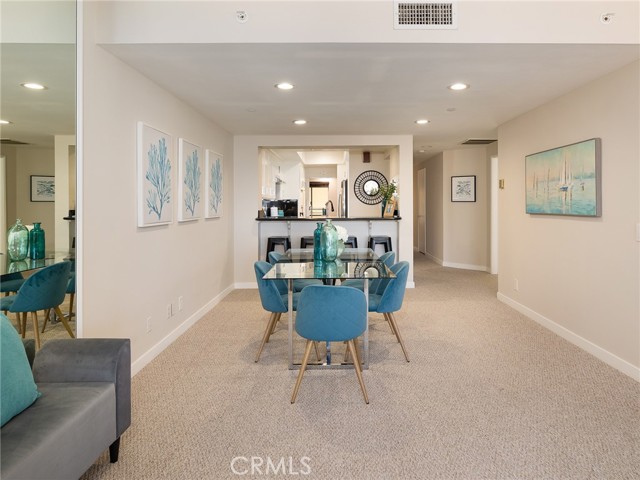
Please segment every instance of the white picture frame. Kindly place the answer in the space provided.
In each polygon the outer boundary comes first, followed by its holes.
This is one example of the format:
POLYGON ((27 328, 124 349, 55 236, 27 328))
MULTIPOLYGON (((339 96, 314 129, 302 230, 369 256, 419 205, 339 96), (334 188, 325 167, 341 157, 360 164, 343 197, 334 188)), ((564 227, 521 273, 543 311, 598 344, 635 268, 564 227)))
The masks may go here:
POLYGON ((173 151, 172 136, 141 121, 137 123, 137 153, 136 157, 137 169, 137 227, 146 227, 171 224, 173 220, 173 176, 172 167, 173 151))
POLYGON ((218 218, 222 216, 223 212, 223 155, 207 148, 205 156, 206 160, 205 175, 205 218, 218 218))
POLYGON ((178 151, 178 197, 179 201, 178 214, 178 222, 194 221, 203 217, 203 156, 201 147, 182 138, 179 138, 178 151))

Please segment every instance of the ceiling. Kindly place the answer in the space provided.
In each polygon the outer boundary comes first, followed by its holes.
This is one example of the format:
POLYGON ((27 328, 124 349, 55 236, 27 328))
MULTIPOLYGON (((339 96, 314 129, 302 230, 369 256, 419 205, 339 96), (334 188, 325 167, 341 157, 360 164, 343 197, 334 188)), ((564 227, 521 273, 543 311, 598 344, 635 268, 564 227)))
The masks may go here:
MULTIPOLYGON (((232 134, 261 135, 414 135, 414 159, 425 158, 445 149, 458 148, 468 138, 496 138, 499 125, 605 74, 640 58, 638 45, 480 44, 324 44, 110 44, 103 47, 232 134), (446 87, 457 80, 472 85, 467 91, 455 92, 446 87), (280 91, 273 86, 282 80, 295 84, 294 90, 280 91), (293 125, 293 119, 304 118, 308 123, 302 126, 293 125), (414 122, 421 117, 431 122, 421 127, 414 122)), ((33 143, 46 142, 54 133, 73 133, 73 98, 75 52, 64 51, 69 45, 48 46, 41 52, 24 45, 5 45, 2 49, 2 93, 0 116, 15 123, 2 127, 2 136, 33 143), (48 85, 50 89, 30 97, 18 84, 33 78, 48 85)))

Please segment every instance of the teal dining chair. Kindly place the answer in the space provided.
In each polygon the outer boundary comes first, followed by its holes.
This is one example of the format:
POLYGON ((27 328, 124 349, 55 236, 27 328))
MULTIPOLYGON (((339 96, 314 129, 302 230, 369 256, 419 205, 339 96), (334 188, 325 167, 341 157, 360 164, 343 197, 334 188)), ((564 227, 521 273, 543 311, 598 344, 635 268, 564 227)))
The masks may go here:
MULTIPOLYGON (((2 280, 0 283, 0 293, 4 293, 4 297, 16 293, 25 281, 25 279, 20 272, 14 272, 3 275, 2 280)), ((21 325, 20 316, 18 315, 17 327, 18 333, 21 333, 21 325)), ((3 314, 7 315, 8 310, 3 310, 3 314)))
MULTIPOLYGON (((369 287, 368 291, 371 293, 375 293, 381 288, 383 289, 389 279, 373 279, 369 281, 369 287), (381 283, 384 286, 380 287, 381 283)), ((341 282, 341 286, 349 286, 360 289, 360 290, 364 290, 364 280, 360 279, 347 279, 341 282)), ((395 260, 395 252, 389 251, 380 256, 379 260, 383 262, 386 266, 390 268, 394 264, 395 260)))
POLYGON ((307 367, 312 345, 316 342, 347 342, 347 347, 354 360, 354 367, 366 404, 370 403, 362 375, 360 360, 354 341, 358 337, 363 334, 366 328, 367 315, 366 308, 366 299, 363 292, 353 287, 339 286, 311 285, 307 287, 301 292, 298 300, 295 330, 299 335, 307 340, 305 351, 300 369, 291 398, 291 403, 295 402, 304 373, 307 367))
POLYGON ((403 261, 389 267, 397 277, 389 279, 383 291, 373 292, 369 294, 369 304, 368 308, 369 312, 381 313, 388 322, 400 345, 404 354, 406 361, 409 362, 409 357, 402 338, 394 313, 401 309, 406 288, 407 279, 409 270, 409 262, 403 261))
MULTIPOLYGON (((322 280, 316 279, 295 279, 293 282, 294 292, 300 292, 305 287, 309 285, 321 285, 323 284, 322 280)), ((278 252, 273 251, 268 253, 270 265, 273 265, 277 263, 282 261, 284 255, 278 252)))
MULTIPOLYGON (((70 321, 74 315, 73 308, 76 290, 76 277, 75 272, 71 271, 69 279, 67 285, 66 294, 69 295, 69 310, 65 317, 70 321)), ((46 311, 41 333, 45 332, 46 325, 50 315, 50 310, 46 311)))
POLYGON ((68 283, 71 266, 71 262, 60 262, 37 271, 26 280, 16 294, 0 298, 0 310, 8 310, 10 313, 22 313, 21 332, 24 339, 26 328, 27 313, 31 313, 33 324, 36 349, 40 349, 40 340, 37 311, 53 309, 71 337, 75 338, 74 334, 59 307, 64 300, 68 283))

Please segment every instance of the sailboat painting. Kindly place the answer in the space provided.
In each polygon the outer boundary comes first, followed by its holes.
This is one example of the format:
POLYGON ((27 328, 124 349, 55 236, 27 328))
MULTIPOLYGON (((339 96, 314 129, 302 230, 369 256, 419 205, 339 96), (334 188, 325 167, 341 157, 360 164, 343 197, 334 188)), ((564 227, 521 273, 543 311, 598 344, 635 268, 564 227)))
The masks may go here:
POLYGON ((599 137, 525 156, 526 200, 526 214, 541 214, 601 217, 601 141, 599 137))

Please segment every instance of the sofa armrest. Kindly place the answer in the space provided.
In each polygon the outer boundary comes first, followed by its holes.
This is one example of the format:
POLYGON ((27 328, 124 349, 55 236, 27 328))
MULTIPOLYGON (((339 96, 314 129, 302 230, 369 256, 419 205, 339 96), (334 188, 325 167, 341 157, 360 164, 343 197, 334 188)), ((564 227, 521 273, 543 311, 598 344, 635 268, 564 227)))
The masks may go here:
POLYGON ((48 340, 36 355, 33 366, 35 383, 101 382, 115 383, 116 399, 116 415, 117 435, 119 436, 127 429, 131 422, 131 355, 129 339, 117 339, 89 338, 87 339, 70 339, 48 340))

